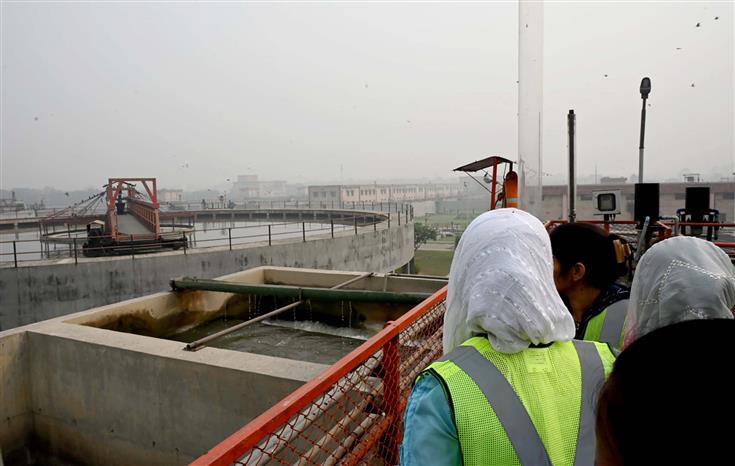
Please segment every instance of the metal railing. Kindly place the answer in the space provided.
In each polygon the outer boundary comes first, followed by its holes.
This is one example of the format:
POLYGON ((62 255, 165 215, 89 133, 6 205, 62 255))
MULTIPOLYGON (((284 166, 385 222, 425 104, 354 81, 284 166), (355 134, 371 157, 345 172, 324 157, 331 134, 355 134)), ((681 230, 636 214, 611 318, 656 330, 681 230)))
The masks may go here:
POLYGON ((395 321, 388 322, 383 330, 310 381, 193 462, 196 466, 284 464, 315 465, 398 464, 403 427, 403 414, 414 381, 418 374, 442 354, 442 328, 447 290, 446 286, 395 321))
MULTIPOLYGON (((61 245, 50 243, 42 238, 22 240, 0 241, 0 267, 17 267, 21 264, 61 258, 73 258, 76 265, 85 256, 97 257, 115 255, 129 255, 134 260, 136 255, 171 250, 186 254, 192 249, 222 248, 227 246, 231 250, 236 246, 261 242, 271 245, 275 242, 306 242, 308 238, 321 239, 328 237, 342 236, 348 232, 356 235, 362 232, 384 230, 410 222, 412 218, 408 211, 385 214, 387 220, 379 221, 379 217, 369 213, 344 215, 326 222, 312 221, 265 223, 254 221, 252 225, 191 229, 180 233, 165 231, 166 226, 162 225, 161 238, 165 241, 160 244, 149 240, 150 235, 123 235, 126 241, 116 246, 84 246, 88 241, 88 237, 72 237, 72 230, 58 232, 68 234, 61 245), (197 232, 200 236, 219 230, 220 238, 197 238, 197 232), (266 231, 252 233, 259 228, 266 231), (55 244, 52 252, 50 244, 55 244), (37 246, 29 248, 30 243, 37 246), (294 227, 291 231, 286 227, 294 227)), ((111 239, 110 235, 101 235, 94 238, 97 242, 111 239)))

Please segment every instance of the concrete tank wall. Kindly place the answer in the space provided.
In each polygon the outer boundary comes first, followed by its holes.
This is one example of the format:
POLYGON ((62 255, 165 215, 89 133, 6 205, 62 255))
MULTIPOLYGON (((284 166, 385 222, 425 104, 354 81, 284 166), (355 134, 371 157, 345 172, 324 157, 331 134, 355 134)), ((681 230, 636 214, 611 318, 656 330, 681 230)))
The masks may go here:
POLYGON ((29 443, 33 427, 33 418, 31 404, 31 390, 29 364, 29 349, 27 333, 16 333, 5 336, 0 333, 0 466, 3 462, 3 455, 9 465, 17 461, 15 457, 24 457, 23 447, 29 443))
POLYGON ((0 446, 6 464, 67 464, 123 466, 137 464, 160 465, 186 465, 307 381, 325 369, 323 365, 213 348, 192 352, 182 351, 182 343, 104 330, 52 320, 0 334, 0 446))
POLYGON ((413 256, 413 223, 397 226, 394 221, 390 229, 373 231, 369 228, 361 228, 359 235, 345 234, 334 237, 315 237, 305 242, 275 243, 271 246, 261 243, 236 247, 201 250, 191 249, 185 256, 181 251, 134 257, 83 259, 76 266, 71 258, 66 260, 72 263, 38 265, 0 269, 0 331, 167 289, 170 278, 184 275, 211 278, 263 265, 356 271, 384 272, 394 270, 407 263, 413 256))

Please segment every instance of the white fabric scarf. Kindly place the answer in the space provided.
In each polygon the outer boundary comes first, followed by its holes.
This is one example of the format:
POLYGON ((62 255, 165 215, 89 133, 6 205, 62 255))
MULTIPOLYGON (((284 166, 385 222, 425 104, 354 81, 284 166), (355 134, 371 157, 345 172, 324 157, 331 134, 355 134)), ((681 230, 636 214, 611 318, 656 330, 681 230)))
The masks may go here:
POLYGON ((447 302, 443 333, 443 344, 445 355, 472 336, 486 335, 495 350, 506 353, 513 353, 523 350, 530 345, 571 340, 576 332, 573 318, 563 303, 554 285, 552 255, 549 237, 540 221, 526 212, 515 209, 501 209, 485 213, 476 218, 464 232, 455 252, 450 271, 447 302))
POLYGON ((632 285, 630 303, 624 333, 624 347, 647 333, 670 324, 689 320, 715 318, 733 318, 732 310, 735 305, 735 271, 728 257, 720 248, 709 242, 691 237, 678 236, 663 241, 650 248, 642 257, 638 265, 632 285))

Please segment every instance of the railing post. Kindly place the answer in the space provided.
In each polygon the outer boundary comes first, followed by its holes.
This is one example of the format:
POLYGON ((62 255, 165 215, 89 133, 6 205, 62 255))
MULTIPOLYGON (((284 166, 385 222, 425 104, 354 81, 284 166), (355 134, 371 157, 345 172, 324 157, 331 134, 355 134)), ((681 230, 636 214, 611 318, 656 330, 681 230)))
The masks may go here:
POLYGON ((16 269, 18 266, 17 256, 16 241, 13 241, 13 251, 14 263, 16 269))
POLYGON ((187 250, 188 240, 185 232, 182 232, 182 235, 184 252, 185 256, 187 254, 187 250))
POLYGON ((305 227, 305 222, 302 222, 302 238, 303 242, 306 242, 305 227))
POLYGON ((334 238, 334 221, 331 217, 330 219, 331 233, 331 238, 334 238))
POLYGON ((77 244, 77 240, 76 236, 73 240, 74 250, 74 262, 76 266, 78 263, 78 255, 77 244))
MULTIPOLYGON (((382 446, 381 450, 385 453, 385 459, 387 464, 398 464, 399 460, 399 445, 397 433, 403 431, 401 415, 398 411, 400 403, 400 363, 399 336, 397 335, 387 341, 383 349, 383 366, 384 374, 383 378, 384 394, 383 404, 386 417, 392 426, 392 428, 382 436, 381 441, 382 446)), ((392 324, 389 320, 386 325, 392 324)))
POLYGON ((272 244, 271 227, 271 225, 268 225, 268 245, 271 246, 272 244))
POLYGON ((358 233, 358 227, 357 220, 357 216, 355 216, 354 219, 354 227, 355 235, 359 234, 358 233))
POLYGON ((391 215, 389 211, 388 215, 387 224, 388 229, 390 229, 390 225, 391 215))
POLYGON ((377 219, 375 218, 373 218, 374 231, 377 231, 377 219))
POLYGON ((232 251, 232 238, 231 233, 232 227, 228 228, 228 234, 229 246, 229 250, 232 251))
POLYGON ((398 224, 400 227, 401 223, 401 213, 399 210, 397 213, 398 220, 398 224))

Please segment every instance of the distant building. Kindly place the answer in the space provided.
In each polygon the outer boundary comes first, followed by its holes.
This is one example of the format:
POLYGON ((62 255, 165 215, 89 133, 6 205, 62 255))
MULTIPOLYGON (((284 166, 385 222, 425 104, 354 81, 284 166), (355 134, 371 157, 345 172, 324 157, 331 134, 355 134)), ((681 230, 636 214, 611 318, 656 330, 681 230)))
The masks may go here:
MULTIPOLYGON (((675 216, 677 209, 684 208, 686 188, 693 186, 705 186, 710 188, 710 202, 709 208, 720 210, 720 220, 724 222, 732 221, 735 210, 735 182, 711 182, 707 183, 660 183, 660 216, 675 216)), ((634 192, 635 186, 632 182, 623 184, 587 185, 577 185, 576 215, 578 219, 589 219, 596 218, 593 214, 592 191, 613 189, 620 190, 623 197, 619 219, 633 219, 634 211, 634 192)), ((543 186, 543 209, 541 217, 546 220, 564 219, 568 217, 568 193, 566 185, 543 186)))
POLYGON ((164 202, 183 202, 184 198, 183 190, 179 189, 162 189, 158 191, 158 197, 159 203, 164 202))
POLYGON ((236 182, 233 185, 230 197, 236 200, 242 201, 258 199, 269 199, 284 198, 288 197, 287 190, 287 185, 286 181, 279 180, 271 181, 260 181, 257 175, 239 175, 236 182))
POLYGON ((308 198, 311 203, 319 203, 326 206, 332 205, 336 206, 347 204, 369 202, 403 202, 442 199, 456 197, 464 192, 464 186, 460 183, 447 183, 445 184, 386 184, 346 185, 320 185, 308 187, 308 198))
POLYGON ((603 184, 622 184, 626 182, 628 178, 624 177, 609 177, 605 176, 600 178, 600 183, 603 184))

